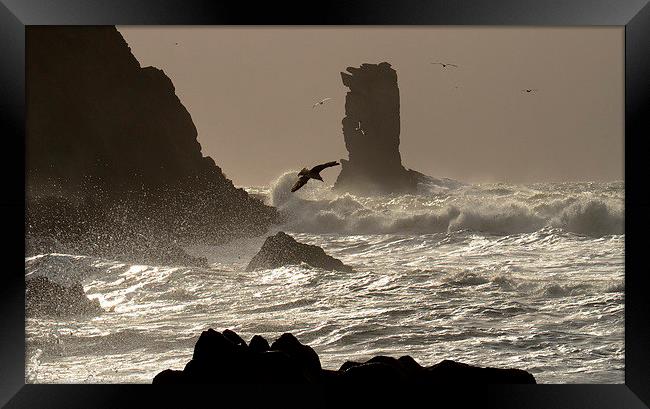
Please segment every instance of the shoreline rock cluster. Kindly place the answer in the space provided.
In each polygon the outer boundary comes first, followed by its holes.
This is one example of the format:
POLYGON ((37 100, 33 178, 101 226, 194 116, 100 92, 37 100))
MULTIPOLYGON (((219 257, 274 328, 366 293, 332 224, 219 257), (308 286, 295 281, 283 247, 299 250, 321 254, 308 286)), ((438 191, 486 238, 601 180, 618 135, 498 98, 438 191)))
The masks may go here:
POLYGON ((229 329, 219 332, 211 328, 202 332, 195 346, 193 356, 183 370, 166 369, 157 374, 153 379, 152 384, 247 383, 300 383, 323 384, 396 383, 407 383, 424 385, 447 384, 500 384, 513 383, 536 384, 534 376, 528 372, 520 369, 482 368, 448 360, 427 367, 421 365, 408 355, 397 358, 385 356, 376 356, 365 362, 346 361, 337 371, 322 368, 318 355, 310 346, 302 344, 295 336, 289 333, 283 334, 271 344, 260 335, 255 335, 248 344, 237 334, 229 329))

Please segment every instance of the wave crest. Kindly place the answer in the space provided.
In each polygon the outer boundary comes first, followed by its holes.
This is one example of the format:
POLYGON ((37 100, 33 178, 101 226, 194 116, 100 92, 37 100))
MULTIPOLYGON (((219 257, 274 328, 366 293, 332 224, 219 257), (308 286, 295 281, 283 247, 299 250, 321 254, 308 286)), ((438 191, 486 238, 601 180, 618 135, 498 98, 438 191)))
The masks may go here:
POLYGON ((601 200, 589 200, 573 203, 561 211, 559 215, 551 221, 555 226, 574 233, 600 237, 605 235, 620 234, 624 234, 624 211, 623 206, 614 206, 601 200))
POLYGON ((418 234, 445 233, 464 230, 499 235, 530 233, 548 227, 559 228, 567 232, 594 237, 624 233, 624 211, 620 199, 587 195, 580 191, 573 193, 541 192, 529 189, 517 189, 516 185, 496 189, 492 186, 475 185, 447 191, 416 195, 395 195, 383 197, 358 197, 348 193, 338 194, 332 191, 330 186, 314 181, 293 194, 290 189, 296 179, 297 170, 282 175, 271 185, 268 196, 269 204, 277 207, 284 216, 285 222, 284 228, 297 232, 308 233, 377 234, 418 234))

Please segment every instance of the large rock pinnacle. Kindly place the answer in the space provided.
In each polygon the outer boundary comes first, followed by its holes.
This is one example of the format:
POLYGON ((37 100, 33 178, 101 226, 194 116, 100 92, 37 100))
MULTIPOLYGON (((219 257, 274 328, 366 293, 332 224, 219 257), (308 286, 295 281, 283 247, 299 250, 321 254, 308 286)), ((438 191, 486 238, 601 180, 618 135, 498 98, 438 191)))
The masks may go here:
POLYGON ((386 61, 378 64, 362 64, 359 68, 347 67, 347 73, 341 72, 343 84, 350 89, 346 96, 345 110, 346 114, 342 121, 345 142, 349 155, 349 160, 341 160, 342 170, 335 184, 335 189, 360 194, 414 193, 418 182, 424 175, 403 167, 399 150, 400 138, 400 98, 396 72, 386 61))

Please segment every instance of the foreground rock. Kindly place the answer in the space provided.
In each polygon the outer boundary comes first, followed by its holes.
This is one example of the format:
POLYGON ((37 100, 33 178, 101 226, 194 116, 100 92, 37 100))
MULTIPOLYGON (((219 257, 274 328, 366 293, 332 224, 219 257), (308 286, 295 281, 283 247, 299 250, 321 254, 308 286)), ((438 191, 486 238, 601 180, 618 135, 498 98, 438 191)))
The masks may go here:
POLYGON ((26 237, 39 237, 88 254, 148 257, 160 263, 195 263, 180 248, 188 244, 218 244, 237 237, 260 236, 278 219, 277 211, 235 187, 211 158, 203 156, 192 118, 175 93, 174 85, 161 69, 141 66, 116 28, 110 26, 62 27, 31 27, 26 30, 26 77, 30 85, 27 93, 26 152, 26 237))
POLYGON ((338 384, 377 383, 452 384, 493 384, 516 383, 535 384, 535 378, 527 371, 516 369, 482 368, 447 360, 429 367, 423 367, 409 356, 403 356, 398 359, 385 356, 377 356, 363 363, 353 362, 345 362, 338 371, 323 369, 318 356, 312 348, 301 343, 292 334, 286 333, 270 345, 262 336, 255 335, 248 344, 232 331, 226 330, 222 333, 210 329, 203 332, 196 343, 193 356, 183 370, 165 370, 156 375, 153 380, 153 384, 232 383, 319 383, 338 384))
POLYGON ((259 251, 248 264, 246 271, 253 271, 263 269, 271 269, 289 265, 296 265, 301 263, 305 263, 313 267, 328 270, 333 270, 349 272, 353 271, 352 267, 346 265, 341 261, 326 254, 324 250, 317 246, 300 243, 284 232, 278 232, 276 235, 268 237, 259 251))
POLYGON ((94 315, 99 314, 102 310, 98 301, 88 299, 81 285, 77 284, 69 286, 64 286, 56 283, 45 277, 40 276, 26 279, 26 316, 42 316, 65 317, 76 315, 94 315))

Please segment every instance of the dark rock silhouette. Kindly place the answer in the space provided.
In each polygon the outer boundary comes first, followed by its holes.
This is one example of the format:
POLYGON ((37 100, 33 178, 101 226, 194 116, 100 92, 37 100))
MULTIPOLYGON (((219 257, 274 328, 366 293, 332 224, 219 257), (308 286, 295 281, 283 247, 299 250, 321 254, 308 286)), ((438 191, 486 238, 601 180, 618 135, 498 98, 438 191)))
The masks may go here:
POLYGON ((270 350, 270 345, 269 345, 267 340, 261 336, 260 335, 256 335, 251 338, 251 340, 249 343, 249 347, 252 352, 265 352, 269 350, 270 350))
POLYGON ((76 315, 95 315, 103 312, 98 301, 88 299, 84 292, 83 287, 79 284, 74 284, 70 286, 64 286, 54 282, 47 278, 42 276, 37 276, 26 280, 26 316, 42 316, 65 317, 76 315))
POLYGON ((408 170, 403 167, 399 150, 400 138, 400 98, 396 72, 386 61, 379 64, 362 64, 359 68, 347 67, 347 73, 341 73, 343 84, 350 89, 346 96, 345 110, 346 114, 342 121, 345 142, 349 155, 349 160, 341 160, 342 168, 334 189, 362 194, 406 193, 415 192, 419 181, 426 176, 418 172, 408 170))
POLYGON ((236 237, 261 235, 279 218, 276 210, 251 197, 242 189, 237 189, 210 157, 203 157, 197 138, 197 131, 188 112, 176 95, 173 84, 163 71, 152 67, 141 67, 118 31, 111 26, 68 27, 29 27, 26 31, 27 120, 26 127, 26 237, 52 238, 66 247, 98 255, 149 254, 154 259, 167 258, 178 262, 203 263, 182 254, 181 245, 198 243, 221 243, 236 237))
POLYGON ((246 271, 251 271, 276 268, 288 265, 296 265, 304 262, 310 266, 327 270, 333 270, 351 272, 353 271, 352 267, 346 265, 341 261, 326 254, 324 250, 317 246, 300 243, 284 232, 278 232, 276 235, 267 237, 259 252, 254 256, 246 267, 246 271))
POLYGON ((312 383, 335 384, 384 383, 407 383, 427 385, 444 384, 494 384, 515 383, 532 384, 536 383, 534 376, 527 371, 516 369, 482 368, 447 360, 428 367, 422 366, 409 356, 403 356, 398 359, 386 356, 377 356, 363 363, 346 361, 339 370, 322 369, 317 353, 310 347, 303 344, 292 334, 285 333, 268 348, 254 348, 252 344, 268 346, 268 342, 261 336, 255 334, 250 345, 242 344, 241 338, 228 329, 222 334, 210 328, 202 333, 196 344, 193 357, 183 370, 165 370, 157 374, 153 380, 154 384, 236 383, 312 383))
POLYGON ((449 360, 444 360, 437 364, 427 367, 421 367, 411 356, 403 356, 398 359, 385 356, 376 356, 364 363, 350 362, 344 363, 340 370, 344 376, 350 380, 362 382, 393 381, 413 381, 417 383, 431 383, 435 384, 446 383, 476 383, 493 384, 516 383, 536 383, 533 375, 524 370, 516 369, 487 368, 477 367, 449 360))
POLYGON ((309 380, 317 380, 320 374, 322 367, 317 353, 310 347, 299 342, 297 338, 292 334, 286 333, 281 335, 278 339, 271 344, 270 350, 283 352, 296 361, 301 369, 304 376, 309 380))

